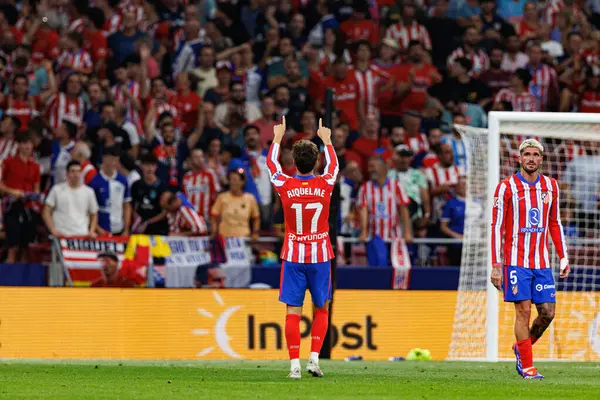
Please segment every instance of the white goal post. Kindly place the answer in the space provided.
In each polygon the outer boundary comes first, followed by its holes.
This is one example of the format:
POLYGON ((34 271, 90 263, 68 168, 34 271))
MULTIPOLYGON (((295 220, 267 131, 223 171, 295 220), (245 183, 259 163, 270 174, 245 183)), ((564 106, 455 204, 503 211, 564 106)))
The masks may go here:
MULTIPOLYGON (((586 209, 578 199, 597 195, 600 202, 600 193, 594 193, 600 186, 600 165, 590 178, 599 185, 578 185, 572 180, 573 172, 585 156, 595 160, 587 151, 591 148, 600 148, 600 114, 523 112, 491 112, 488 116, 488 130, 462 126, 454 126, 461 133, 467 150, 467 206, 458 296, 448 359, 497 361, 511 358, 510 344, 514 314, 509 305, 504 305, 500 294, 490 282, 491 262, 490 229, 494 193, 498 182, 513 173, 518 169, 518 142, 526 137, 538 137, 544 146, 543 173, 557 179, 568 188, 566 194, 570 199, 566 208, 561 208, 561 214, 567 212, 573 222, 575 232, 566 238, 568 250, 576 246, 577 253, 584 255, 570 260, 575 277, 566 284, 557 285, 557 316, 538 344, 534 346, 535 359, 562 360, 600 360, 600 251, 597 255, 592 248, 600 243, 600 218, 593 214, 586 214, 586 209), (580 348, 575 344, 577 339, 584 343, 580 348), (595 221, 585 221, 587 215, 595 221), (560 174, 567 181, 562 182, 560 174)), ((549 245, 555 278, 557 278, 558 264, 551 239, 549 245)), ((561 204, 567 200, 561 190, 561 204)), ((532 309, 532 320, 538 314, 532 309)))

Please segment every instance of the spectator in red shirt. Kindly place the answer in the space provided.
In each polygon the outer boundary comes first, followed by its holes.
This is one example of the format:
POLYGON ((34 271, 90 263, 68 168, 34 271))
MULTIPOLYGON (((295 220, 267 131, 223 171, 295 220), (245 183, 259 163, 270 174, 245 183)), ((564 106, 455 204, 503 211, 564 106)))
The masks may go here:
POLYGON ((102 31, 105 21, 104 13, 98 8, 90 8, 87 12, 87 18, 85 34, 84 33, 85 40, 83 48, 90 54, 94 64, 93 71, 101 78, 105 78, 105 69, 106 65, 105 61, 108 55, 108 47, 106 37, 102 31))
POLYGON ((202 107, 202 100, 198 94, 192 90, 188 72, 181 72, 176 79, 176 84, 177 94, 174 98, 174 102, 181 120, 181 126, 180 126, 182 133, 187 134, 196 128, 199 114, 199 108, 202 107))
POLYGON ((368 6, 367 2, 363 0, 359 0, 354 2, 354 11, 351 18, 347 20, 340 25, 340 29, 346 35, 346 41, 352 43, 361 40, 368 40, 373 45, 379 42, 379 36, 378 27, 371 19, 366 19, 366 15, 368 12, 368 6))
POLYGON ((261 107, 262 117, 251 122, 251 125, 255 125, 259 130, 260 139, 261 147, 264 149, 268 141, 272 139, 273 135, 273 129, 276 124, 275 119, 275 105, 273 97, 269 96, 264 96, 261 103, 261 107))
POLYGON ((17 136, 18 148, 17 155, 9 157, 2 162, 0 169, 0 193, 4 195, 3 202, 4 222, 6 230, 6 242, 8 249, 6 263, 25 262, 27 246, 34 241, 38 220, 41 171, 40 166, 33 158, 33 142, 31 137, 27 132, 17 136))
POLYGON ((333 64, 333 75, 326 79, 324 85, 325 87, 334 89, 334 108, 341 112, 340 120, 344 122, 348 122, 352 131, 359 131, 360 127, 360 122, 364 117, 364 108, 362 99, 360 98, 358 82, 353 74, 348 73, 348 65, 346 61, 343 57, 337 57, 333 64))
POLYGON ((378 149, 383 159, 387 161, 391 160, 392 153, 389 139, 384 137, 380 137, 379 132, 380 125, 379 120, 376 114, 371 113, 366 117, 364 129, 361 131, 362 136, 352 143, 352 150, 361 157, 360 165, 364 176, 368 176, 368 160, 375 155, 378 149))
MULTIPOLYGON (((135 282, 126 274, 136 267, 129 264, 134 264, 135 260, 124 260, 119 270, 119 258, 114 252, 105 252, 98 254, 98 259, 102 265, 102 278, 92 283, 92 287, 103 287, 126 288, 131 288, 135 286, 135 282)), ((139 263, 140 268, 144 267, 143 263, 139 263)))

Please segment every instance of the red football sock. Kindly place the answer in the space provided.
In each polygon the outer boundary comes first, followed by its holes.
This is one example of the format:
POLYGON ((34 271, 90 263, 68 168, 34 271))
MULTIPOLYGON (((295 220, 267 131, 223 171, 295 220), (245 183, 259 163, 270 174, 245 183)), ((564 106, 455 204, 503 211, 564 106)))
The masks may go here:
POLYGON ((531 342, 532 346, 533 345, 537 342, 539 338, 533 337, 535 336, 530 336, 531 342))
POLYGON ((525 369, 529 368, 533 366, 533 362, 532 343, 531 338, 527 338, 527 339, 517 342, 516 345, 520 355, 522 368, 525 369))
POLYGON ((300 322, 301 318, 300 315, 292 314, 287 314, 286 317, 285 332, 286 340, 288 348, 289 356, 290 360, 297 359, 299 358, 301 335, 300 334, 300 322))
POLYGON ((312 324, 311 335, 312 339, 311 344, 311 352, 320 353, 323 343, 328 327, 328 310, 324 309, 317 309, 314 315, 314 319, 312 324))

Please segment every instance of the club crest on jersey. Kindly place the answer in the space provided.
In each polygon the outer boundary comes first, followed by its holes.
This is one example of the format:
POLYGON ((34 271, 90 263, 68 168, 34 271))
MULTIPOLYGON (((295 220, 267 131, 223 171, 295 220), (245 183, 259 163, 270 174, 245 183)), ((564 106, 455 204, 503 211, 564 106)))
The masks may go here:
POLYGON ((544 204, 548 204, 550 203, 552 199, 552 195, 550 193, 546 192, 542 193, 541 197, 544 204))
POLYGON ((515 295, 518 293, 518 286, 516 285, 512 285, 512 294, 515 295))
POLYGON ((529 221, 531 225, 538 225, 540 222, 540 210, 537 208, 531 208, 529 211, 529 221))

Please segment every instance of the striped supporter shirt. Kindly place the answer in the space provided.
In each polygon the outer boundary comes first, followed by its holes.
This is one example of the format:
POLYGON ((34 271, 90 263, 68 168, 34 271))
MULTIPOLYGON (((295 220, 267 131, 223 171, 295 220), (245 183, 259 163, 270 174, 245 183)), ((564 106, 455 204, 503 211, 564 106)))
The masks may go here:
POLYGON ((559 211, 559 186, 555 179, 540 174, 536 182, 528 183, 519 172, 500 182, 496 188, 492 211, 491 240, 493 264, 499 263, 508 266, 517 266, 533 269, 540 269, 551 268, 548 249, 548 234, 549 232, 559 258, 567 258, 567 249, 559 211), (504 248, 502 251, 502 243, 504 239, 504 248))
POLYGON ((328 261, 334 257, 329 234, 329 210, 331 197, 338 173, 338 160, 332 144, 325 146, 325 157, 327 163, 323 175, 317 176, 312 175, 292 177, 284 174, 278 161, 280 150, 279 144, 273 142, 267 157, 267 166, 269 170, 270 180, 281 199, 284 212, 285 228, 285 233, 281 255, 282 260, 299 263, 319 263, 328 261))

